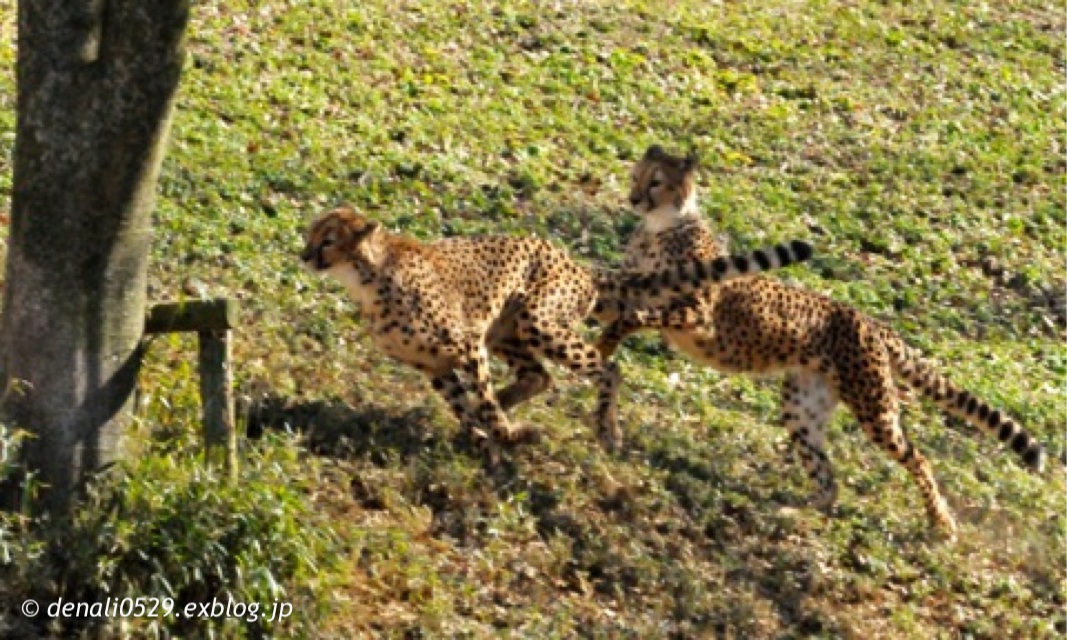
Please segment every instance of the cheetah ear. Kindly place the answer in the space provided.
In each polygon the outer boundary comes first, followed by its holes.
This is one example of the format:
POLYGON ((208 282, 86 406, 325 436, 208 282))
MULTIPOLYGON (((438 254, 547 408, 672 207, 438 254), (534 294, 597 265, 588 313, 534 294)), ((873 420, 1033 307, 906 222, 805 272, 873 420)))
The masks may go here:
POLYGON ((696 170, 700 165, 700 161, 698 156, 695 151, 690 151, 686 156, 683 162, 683 170, 690 172, 696 170))
POLYGON ((666 154, 662 146, 657 144, 649 147, 646 151, 644 155, 644 160, 653 160, 662 159, 666 154))
POLYGON ((379 266, 384 254, 385 248, 383 240, 384 231, 381 225, 375 222, 370 222, 357 233, 353 239, 353 243, 357 249, 357 253, 362 255, 365 260, 372 265, 379 266))
POLYGON ((381 228, 381 224, 374 222, 368 222, 365 226, 356 233, 354 239, 357 242, 361 241, 365 238, 372 238, 378 234, 381 228))

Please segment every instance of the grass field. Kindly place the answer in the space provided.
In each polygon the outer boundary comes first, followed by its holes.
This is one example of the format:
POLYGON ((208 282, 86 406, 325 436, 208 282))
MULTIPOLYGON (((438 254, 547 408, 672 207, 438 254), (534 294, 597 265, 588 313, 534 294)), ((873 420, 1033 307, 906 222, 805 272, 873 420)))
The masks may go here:
MULTIPOLYGON (((194 2, 187 66, 159 191, 150 298, 208 295, 239 298, 246 316, 235 348, 246 476, 235 490, 196 463, 199 409, 192 341, 174 337, 153 342, 142 376, 134 461, 123 478, 97 487, 80 516, 64 570, 42 535, 18 530, 0 621, 21 629, 17 607, 27 591, 44 598, 113 595, 281 599, 297 603, 285 624, 130 620, 121 633, 148 637, 157 632, 228 637, 802 638, 1047 638, 1067 635, 1064 386, 1067 364, 1064 42, 1065 15, 1044 2, 567 2, 220 2, 194 2), (800 468, 783 460, 784 432, 777 424, 777 381, 722 376, 671 353, 653 335, 634 340, 623 354, 625 451, 605 453, 587 422, 593 389, 560 371, 556 390, 518 410, 519 418, 545 427, 544 442, 514 450, 505 473, 487 474, 478 455, 457 440, 457 426, 419 374, 390 362, 374 350, 340 287, 303 272, 296 257, 308 219, 331 204, 347 200, 396 229, 425 239, 487 231, 548 236, 589 262, 612 263, 635 220, 624 205, 628 167, 652 142, 703 156, 701 210, 737 249, 798 237, 815 243, 818 259, 777 276, 838 298, 892 324, 961 384, 1020 419, 1057 457, 1043 476, 1026 473, 1011 453, 912 397, 904 419, 914 441, 927 453, 962 527, 954 546, 929 531, 915 485, 840 412, 829 436, 841 492, 833 518, 801 506, 811 487, 800 468)), ((10 208, 14 114, 15 1, 0 0, 0 213, 10 208)))

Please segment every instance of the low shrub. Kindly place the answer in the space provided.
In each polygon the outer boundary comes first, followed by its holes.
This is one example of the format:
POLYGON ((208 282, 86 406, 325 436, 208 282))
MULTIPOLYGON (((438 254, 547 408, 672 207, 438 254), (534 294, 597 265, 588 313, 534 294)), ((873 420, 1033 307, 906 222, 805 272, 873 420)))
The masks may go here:
POLYGON ((32 528, 12 529, 0 543, 19 538, 19 549, 5 557, 7 612, 13 625, 33 625, 37 632, 66 635, 90 629, 124 637, 219 637, 234 638, 305 634, 327 610, 330 570, 342 556, 344 539, 314 515, 308 504, 308 493, 316 482, 317 466, 304 459, 292 437, 272 435, 258 442, 242 461, 241 478, 236 482, 228 481, 224 472, 204 465, 195 453, 168 454, 150 453, 97 480, 88 489, 68 525, 39 522, 32 528), (102 603, 87 616, 58 618, 45 615, 47 604, 58 603, 102 603), (17 609, 27 597, 37 600, 43 613, 28 620, 17 609))

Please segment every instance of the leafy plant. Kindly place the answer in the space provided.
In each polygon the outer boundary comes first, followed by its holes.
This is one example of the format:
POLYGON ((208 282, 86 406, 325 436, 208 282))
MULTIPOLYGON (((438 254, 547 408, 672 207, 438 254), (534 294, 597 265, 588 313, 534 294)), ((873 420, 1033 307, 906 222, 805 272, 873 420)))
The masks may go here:
MULTIPOLYGON (((20 554, 17 573, 38 602, 91 603, 146 598, 154 615, 128 618, 123 633, 141 635, 213 635, 217 637, 247 637, 311 629, 328 610, 329 572, 338 565, 344 549, 343 538, 309 510, 307 499, 314 478, 293 439, 271 435, 246 454, 239 483, 230 483, 224 473, 203 466, 195 455, 149 455, 91 484, 69 527, 41 522, 27 539, 44 551, 36 555, 20 554), (240 615, 201 615, 200 604, 243 604, 240 615), (269 620, 281 602, 292 606, 290 618, 269 620)), ((117 615, 105 619, 51 620, 53 632, 101 624, 118 624, 117 615)))

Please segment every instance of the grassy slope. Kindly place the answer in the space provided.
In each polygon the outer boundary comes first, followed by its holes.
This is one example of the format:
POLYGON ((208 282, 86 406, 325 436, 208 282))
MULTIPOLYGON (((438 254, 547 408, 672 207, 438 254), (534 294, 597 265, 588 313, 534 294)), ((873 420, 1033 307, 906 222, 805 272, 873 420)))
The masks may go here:
MULTIPOLYGON (((633 220, 622 208, 627 165, 651 142, 699 150, 705 160, 703 211, 739 248, 796 236, 815 239, 821 259, 785 276, 887 319, 946 366, 956 380, 1019 417, 1057 452, 1064 450, 1064 173, 1063 16, 1039 2, 874 4, 829 2, 721 3, 507 3, 493 10, 454 2, 197 2, 190 34, 190 55, 158 206, 151 294, 158 299, 200 290, 242 298, 250 320, 237 345, 238 382, 253 429, 266 422, 308 431, 314 460, 334 480, 309 501, 353 537, 340 602, 326 628, 337 636, 363 631, 490 634, 503 627, 525 637, 702 635, 892 637, 1055 635, 1066 631, 1063 467, 1034 478, 991 443, 912 401, 905 422, 928 454, 964 528, 956 547, 928 535, 915 487, 841 413, 832 431, 832 453, 843 485, 836 518, 784 506, 803 500, 809 485, 795 466, 783 464, 773 382, 721 377, 666 352, 650 337, 625 354, 624 418, 631 445, 623 455, 605 455, 583 421, 592 397, 587 386, 561 375, 559 390, 519 411, 522 418, 546 426, 551 438, 515 453, 513 474, 490 479, 472 453, 453 442, 455 426, 418 376, 386 361, 371 348, 338 288, 301 273, 294 257, 308 216, 345 199, 422 238, 488 230, 549 235, 590 260, 611 261, 633 220)), ((144 430, 163 438, 193 431, 197 410, 188 342, 157 343, 145 373, 144 430)), ((12 0, 3 0, 0 22, 0 212, 9 207, 14 116, 12 0)))

